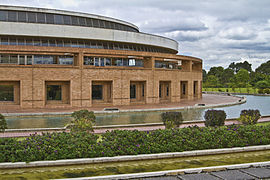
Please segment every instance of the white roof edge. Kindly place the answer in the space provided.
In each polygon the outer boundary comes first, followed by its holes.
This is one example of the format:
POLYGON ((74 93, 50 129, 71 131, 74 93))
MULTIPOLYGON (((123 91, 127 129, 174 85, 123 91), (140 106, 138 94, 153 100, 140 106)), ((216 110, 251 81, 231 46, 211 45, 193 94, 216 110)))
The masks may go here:
POLYGON ((8 10, 33 12, 54 13, 53 14, 69 15, 85 17, 99 19, 114 22, 129 26, 138 30, 139 32, 139 28, 135 25, 126 21, 121 20, 109 17, 98 15, 87 13, 79 12, 64 10, 53 9, 45 8, 32 7, 20 6, 1 5, 0 5, 0 10, 8 10))

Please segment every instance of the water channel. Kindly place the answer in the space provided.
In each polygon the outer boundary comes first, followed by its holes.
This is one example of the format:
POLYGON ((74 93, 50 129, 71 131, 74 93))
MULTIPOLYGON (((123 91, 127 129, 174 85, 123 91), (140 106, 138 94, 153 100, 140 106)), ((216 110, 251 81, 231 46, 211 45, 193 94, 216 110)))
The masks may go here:
POLYGON ((105 175, 125 174, 160 171, 180 169, 193 168, 205 167, 210 166, 216 166, 236 164, 245 163, 257 162, 270 161, 270 150, 263 151, 249 152, 228 154, 203 156, 187 157, 167 159, 146 160, 123 162, 116 162, 81 165, 64 166, 54 167, 30 168, 10 169, 0 170, 0 177, 4 179, 49 179, 68 178, 85 177, 105 175))
MULTIPOLYGON (((132 124, 153 123, 157 123, 161 122, 160 114, 163 112, 159 111, 156 111, 154 112, 135 112, 123 113, 101 114, 96 114, 96 125, 98 126, 109 125, 132 124)), ((67 115, 57 115, 52 116, 33 116, 11 117, 6 117, 8 128, 13 129, 36 128, 48 128, 63 127, 72 120, 71 116, 67 115)), ((270 115, 270 96, 264 96, 242 95, 247 98, 247 102, 243 104, 225 107, 219 108, 213 108, 216 109, 221 109, 225 111, 227 115, 227 118, 235 118, 239 117, 241 110, 246 109, 259 109, 262 116, 263 115, 270 115)), ((186 109, 184 110, 177 110, 182 112, 183 117, 185 121, 200 120, 204 119, 204 112, 208 109, 186 109)))

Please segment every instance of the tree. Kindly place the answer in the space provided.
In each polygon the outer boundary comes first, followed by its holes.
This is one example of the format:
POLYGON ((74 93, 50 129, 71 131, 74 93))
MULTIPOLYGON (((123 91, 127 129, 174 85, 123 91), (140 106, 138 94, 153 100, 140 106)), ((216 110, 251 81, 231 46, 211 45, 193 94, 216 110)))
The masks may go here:
POLYGON ((270 60, 265 63, 263 63, 257 68, 256 68, 255 72, 262 73, 260 74, 270 75, 270 60))
POLYGON ((235 76, 237 84, 238 84, 238 87, 247 87, 247 86, 249 79, 249 74, 247 70, 245 69, 240 69, 235 76))
POLYGON ((208 73, 208 75, 214 75, 215 76, 220 80, 222 76, 224 69, 224 68, 220 66, 218 67, 211 67, 208 73))
POLYGON ((260 80, 262 81, 258 81, 256 84, 256 87, 260 89, 265 89, 270 87, 270 86, 269 82, 265 80, 260 80))
POLYGON ((219 85, 218 78, 216 76, 212 75, 208 75, 208 76, 207 80, 205 84, 206 84, 205 87, 211 87, 212 88, 220 86, 219 85))
POLYGON ((229 65, 230 70, 231 69, 236 73, 241 69, 245 69, 249 72, 253 71, 252 70, 251 66, 252 66, 251 64, 246 61, 238 63, 234 63, 234 62, 229 65))
POLYGON ((207 74, 206 70, 203 69, 202 71, 203 83, 205 83, 207 79, 207 74))
POLYGON ((229 84, 231 79, 234 77, 234 71, 231 69, 228 68, 224 70, 221 77, 220 82, 223 86, 228 87, 229 84))

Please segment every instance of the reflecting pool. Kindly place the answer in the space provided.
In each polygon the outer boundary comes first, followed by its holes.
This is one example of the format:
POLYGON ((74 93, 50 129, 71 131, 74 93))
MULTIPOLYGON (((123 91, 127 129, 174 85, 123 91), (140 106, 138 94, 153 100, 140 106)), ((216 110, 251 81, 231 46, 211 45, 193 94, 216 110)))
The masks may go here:
MULTIPOLYGON (((154 123, 160 123, 161 121, 160 114, 163 112, 159 111, 154 112, 135 112, 123 113, 101 114, 96 114, 96 125, 99 126, 108 125, 131 124, 154 123)), ((34 116, 12 117, 6 117, 8 128, 12 129, 35 128, 42 128, 63 127, 73 119, 67 115, 58 115, 56 116, 34 116)), ((259 109, 262 115, 270 115, 270 96, 259 96, 245 95, 247 102, 243 104, 225 107, 219 108, 213 108, 216 109, 221 109, 225 111, 227 115, 227 118, 235 118, 239 117, 241 110, 246 109, 259 109)), ((204 112, 208 109, 187 109, 183 110, 177 110, 181 112, 185 121, 200 120, 204 119, 204 112)))

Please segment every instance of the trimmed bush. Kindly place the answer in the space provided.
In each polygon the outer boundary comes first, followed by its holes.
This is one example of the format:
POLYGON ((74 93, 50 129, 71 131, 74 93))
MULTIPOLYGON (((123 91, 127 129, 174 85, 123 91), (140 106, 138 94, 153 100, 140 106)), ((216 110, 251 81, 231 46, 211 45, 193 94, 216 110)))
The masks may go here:
POLYGON ((238 122, 239 120, 242 124, 249 125, 256 124, 261 115, 259 111, 260 110, 256 110, 250 109, 248 110, 242 110, 239 119, 238 117, 238 122))
POLYGON ((165 112, 161 114, 162 121, 166 129, 178 128, 183 121, 183 118, 181 112, 165 112))
POLYGON ((225 111, 221 110, 207 110, 205 113, 204 117, 205 119, 205 126, 210 126, 214 127, 219 126, 224 126, 226 118, 226 114, 225 111))
POLYGON ((79 110, 81 111, 77 111, 73 112, 71 116, 74 118, 71 122, 71 123, 68 127, 68 129, 69 127, 71 132, 75 132, 88 131, 93 132, 93 125, 95 124, 95 120, 96 118, 93 112, 92 111, 90 112, 87 110, 79 110))
POLYGON ((125 130, 120 130, 108 131, 102 135, 101 139, 98 135, 84 132, 74 133, 68 133, 64 132, 58 133, 48 133, 41 135, 33 135, 24 139, 8 138, 0 138, 0 162, 24 162, 46 160, 69 159, 80 158, 107 157, 123 155, 147 154, 154 153, 177 152, 196 150, 239 147, 270 144, 270 125, 268 124, 263 126, 251 125, 236 125, 216 127, 196 127, 198 126, 175 129, 170 129, 150 131, 150 132, 134 130, 135 131, 125 130))
POLYGON ((1 113, 0 116, 0 132, 4 132, 5 130, 6 128, 7 130, 7 124, 5 118, 1 113))

